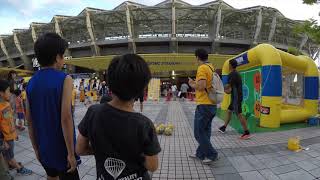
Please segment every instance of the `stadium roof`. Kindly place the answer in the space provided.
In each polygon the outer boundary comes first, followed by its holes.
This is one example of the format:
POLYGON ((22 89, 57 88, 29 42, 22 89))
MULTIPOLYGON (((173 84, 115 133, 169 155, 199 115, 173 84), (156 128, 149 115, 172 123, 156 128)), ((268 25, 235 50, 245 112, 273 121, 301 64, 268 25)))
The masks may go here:
POLYGON ((102 12, 107 10, 95 8, 89 7, 87 7, 81 11, 78 16, 86 15, 85 14, 85 12, 89 11, 90 12, 102 12))
POLYGON ((217 0, 215 1, 210 2, 200 5, 201 6, 213 6, 221 4, 220 3, 225 6, 231 9, 235 8, 234 7, 223 1, 217 0))
POLYGON ((135 7, 145 7, 147 6, 139 3, 138 3, 130 1, 126 1, 122 3, 113 9, 114 10, 120 10, 125 9, 127 5, 129 5, 135 7))
POLYGON ((248 48, 260 43, 269 43, 281 49, 287 49, 290 45, 304 51, 314 52, 318 50, 318 46, 314 44, 310 38, 306 38, 305 35, 293 33, 293 28, 302 21, 298 21, 286 18, 281 12, 273 8, 261 6, 256 6, 240 9, 235 8, 221 0, 214 1, 199 5, 193 5, 180 0, 167 0, 158 4, 150 6, 128 1, 123 2, 112 10, 107 10, 90 7, 86 7, 76 16, 55 15, 50 22, 46 23, 32 22, 29 29, 15 29, 15 38, 11 35, 0 35, 0 66, 11 67, 15 67, 24 64, 30 66, 32 57, 34 57, 33 46, 34 41, 41 35, 47 32, 55 32, 61 35, 69 44, 69 55, 77 58, 91 56, 103 56, 130 52, 143 54, 150 53, 189 53, 194 51, 194 46, 211 46, 207 49, 212 53, 231 54, 235 54, 248 49, 238 48, 242 47, 248 48), (224 49, 219 50, 220 44, 225 45, 224 49))

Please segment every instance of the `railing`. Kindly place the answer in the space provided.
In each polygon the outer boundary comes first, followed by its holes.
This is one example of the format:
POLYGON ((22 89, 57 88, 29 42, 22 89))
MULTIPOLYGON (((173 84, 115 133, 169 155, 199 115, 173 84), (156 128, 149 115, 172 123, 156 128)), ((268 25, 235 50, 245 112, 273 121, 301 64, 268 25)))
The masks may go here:
POLYGON ((220 39, 234 39, 245 40, 249 40, 253 39, 253 34, 252 32, 238 31, 221 31, 220 34, 220 39))
POLYGON ((268 31, 261 31, 258 38, 260 40, 258 41, 267 42, 268 41, 269 35, 270 32, 268 31))

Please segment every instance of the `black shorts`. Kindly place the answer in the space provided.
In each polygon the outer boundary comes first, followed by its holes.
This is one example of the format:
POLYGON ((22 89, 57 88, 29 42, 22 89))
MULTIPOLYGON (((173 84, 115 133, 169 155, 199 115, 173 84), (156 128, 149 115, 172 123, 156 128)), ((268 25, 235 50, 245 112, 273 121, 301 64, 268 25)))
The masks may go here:
POLYGON ((44 167, 45 170, 47 175, 51 177, 59 177, 60 180, 80 180, 79 174, 77 169, 73 172, 72 173, 62 172, 56 169, 52 168, 44 167))
POLYGON ((9 140, 11 141, 6 141, 8 144, 9 145, 9 149, 3 151, 3 155, 6 160, 8 161, 14 159, 14 140, 9 140))
POLYGON ((241 114, 242 112, 242 105, 241 101, 240 103, 236 101, 232 101, 229 106, 228 109, 230 111, 235 113, 236 114, 241 114))
POLYGON ((187 93, 181 93, 180 96, 180 98, 185 97, 183 98, 187 98, 187 93))

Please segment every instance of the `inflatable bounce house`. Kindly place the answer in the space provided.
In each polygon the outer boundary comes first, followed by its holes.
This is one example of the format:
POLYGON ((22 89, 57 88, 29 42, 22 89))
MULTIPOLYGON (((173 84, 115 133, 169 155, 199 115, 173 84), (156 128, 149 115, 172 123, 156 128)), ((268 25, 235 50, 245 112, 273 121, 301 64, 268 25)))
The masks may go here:
MULTIPOLYGON (((248 119, 249 129, 255 133, 257 128, 279 128, 283 125, 290 123, 298 123, 304 122, 310 117, 318 113, 319 81, 319 75, 317 67, 313 60, 305 56, 295 56, 279 50, 268 44, 261 44, 233 58, 239 63, 237 69, 241 75, 243 86, 243 100, 242 107, 243 113, 248 119)), ((224 99, 221 105, 221 111, 218 115, 223 118, 223 114, 230 104, 230 95, 225 94, 224 99)), ((229 70, 229 59, 224 64, 222 71, 222 75, 223 83, 227 85, 229 70)), ((234 114, 231 124, 235 129, 241 131, 240 124, 234 114)))

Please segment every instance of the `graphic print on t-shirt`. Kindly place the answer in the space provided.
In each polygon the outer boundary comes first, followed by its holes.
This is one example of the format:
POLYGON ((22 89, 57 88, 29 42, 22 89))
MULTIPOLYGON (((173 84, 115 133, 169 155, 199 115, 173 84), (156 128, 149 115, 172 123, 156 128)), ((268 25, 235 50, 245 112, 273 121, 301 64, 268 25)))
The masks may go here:
POLYGON ((154 126, 151 120, 141 114, 133 112, 128 112, 117 109, 106 103, 104 104, 98 104, 90 107, 79 125, 79 132, 84 136, 88 138, 95 153, 95 157, 97 166, 97 177, 101 180, 152 180, 144 165, 145 161, 145 156, 153 156, 157 154, 161 151, 160 145, 158 141, 154 126), (116 160, 108 159, 109 158, 117 159, 116 160), (127 151, 129 147, 131 151, 127 151))
POLYGON ((107 158, 104 164, 106 171, 116 180, 125 168, 126 166, 125 162, 119 159, 111 158, 107 158))
MULTIPOLYGON (((125 162, 119 159, 113 158, 107 158, 104 164, 105 170, 112 176, 114 180, 117 180, 117 179, 121 174, 126 167, 126 166, 125 162)), ((118 180, 141 180, 144 178, 142 177, 138 177, 138 174, 136 173, 129 175, 125 177, 123 177, 119 179, 118 180)), ((105 180, 105 179, 102 174, 101 177, 100 176, 99 180, 105 180)))

